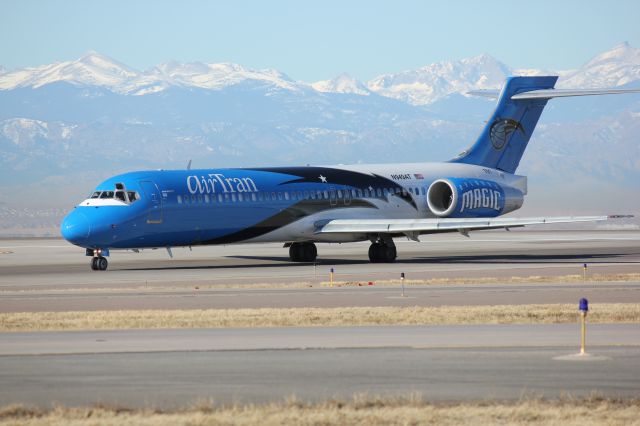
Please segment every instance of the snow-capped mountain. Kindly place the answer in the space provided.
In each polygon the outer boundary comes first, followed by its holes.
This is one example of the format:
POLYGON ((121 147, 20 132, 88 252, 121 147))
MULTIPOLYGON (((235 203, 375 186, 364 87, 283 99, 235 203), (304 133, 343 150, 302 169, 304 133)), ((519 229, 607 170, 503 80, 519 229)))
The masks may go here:
POLYGON ((444 61, 436 63, 417 69, 398 73, 381 75, 368 82, 368 88, 372 91, 384 96, 395 98, 416 105, 430 104, 452 93, 465 93, 470 90, 492 88, 499 87, 504 81, 505 76, 512 72, 509 67, 487 54, 483 54, 476 57, 454 61, 444 61))
POLYGON ((568 73, 559 80, 558 86, 570 88, 575 87, 611 87, 624 85, 635 81, 640 80, 640 49, 632 47, 626 41, 616 46, 609 50, 597 55, 586 63, 580 69, 568 73))
POLYGON ((257 70, 245 68, 237 64, 228 63, 208 64, 197 62, 183 64, 173 61, 156 66, 150 71, 142 75, 137 84, 146 79, 152 81, 163 82, 172 85, 188 86, 214 90, 218 90, 248 81, 257 82, 288 90, 298 90, 298 85, 283 73, 273 69, 257 70))
POLYGON ((626 42, 616 46, 611 49, 596 56, 577 70, 554 71, 534 69, 514 69, 486 54, 457 61, 446 61, 433 64, 414 70, 380 76, 368 82, 368 89, 381 95, 403 100, 415 105, 424 105, 433 103, 453 93, 464 94, 470 90, 499 88, 508 75, 559 75, 558 87, 566 88, 583 87, 614 87, 640 80, 640 49, 632 47, 626 42))
POLYGON ((320 92, 327 93, 337 93, 354 94, 367 96, 371 93, 364 83, 345 73, 344 73, 333 79, 320 81, 311 84, 312 88, 320 92))
POLYGON ((173 62, 162 64, 144 72, 139 72, 104 55, 94 52, 90 52, 77 60, 6 72, 0 75, 0 90, 10 90, 22 87, 38 88, 48 84, 64 81, 75 85, 103 87, 120 94, 143 95, 164 90, 171 86, 194 87, 216 90, 247 82, 254 82, 289 90, 299 90, 299 86, 283 73, 275 70, 256 70, 248 69, 236 64, 221 63, 217 64, 206 64, 198 62, 184 64, 173 62))
POLYGON ((100 86, 116 89, 138 76, 137 72, 129 67, 103 55, 91 52, 75 61, 60 62, 33 68, 27 68, 6 72, 0 76, 0 90, 9 90, 20 87, 28 87, 37 88, 55 82, 64 81, 79 85, 100 86))
POLYGON ((285 73, 271 69, 256 70, 230 63, 207 64, 200 62, 184 63, 168 62, 141 72, 99 53, 91 52, 77 60, 9 71, 0 68, 0 90, 10 90, 21 87, 37 88, 56 82, 66 82, 81 86, 95 86, 105 88, 115 93, 140 96, 160 92, 172 87, 191 87, 209 90, 223 90, 228 87, 246 84, 293 92, 311 90, 322 93, 341 93, 367 96, 372 93, 406 102, 413 105, 428 105, 454 94, 465 94, 469 90, 499 88, 508 75, 529 75, 556 74, 561 76, 557 87, 606 87, 623 85, 640 79, 640 49, 632 47, 627 43, 622 43, 586 62, 580 69, 567 71, 550 71, 535 69, 514 69, 487 54, 455 61, 442 61, 417 69, 378 76, 365 84, 346 74, 342 74, 333 79, 309 83, 291 80, 285 73))

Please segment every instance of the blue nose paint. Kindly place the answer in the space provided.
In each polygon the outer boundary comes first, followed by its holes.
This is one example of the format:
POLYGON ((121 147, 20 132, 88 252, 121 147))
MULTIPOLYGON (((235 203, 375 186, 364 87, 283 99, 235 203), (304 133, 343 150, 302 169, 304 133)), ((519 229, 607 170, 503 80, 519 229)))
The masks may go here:
POLYGON ((81 245, 86 242, 90 235, 91 230, 90 223, 86 216, 82 213, 76 210, 74 210, 65 217, 61 225, 61 233, 64 238, 71 243, 77 245, 81 245))

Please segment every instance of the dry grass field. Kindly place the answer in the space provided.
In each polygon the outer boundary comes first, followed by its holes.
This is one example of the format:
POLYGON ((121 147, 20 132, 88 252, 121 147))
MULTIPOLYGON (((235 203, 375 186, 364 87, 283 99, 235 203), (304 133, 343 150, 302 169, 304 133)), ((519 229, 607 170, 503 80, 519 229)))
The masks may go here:
MULTIPOLYGON (((417 325, 505 324, 575 323, 579 317, 575 304, 548 304, 542 305, 454 306, 430 307, 359 307, 337 308, 263 308, 241 309, 177 310, 85 311, 71 312, 0 313, 0 332, 71 330, 202 328, 252 327, 323 326, 417 325)), ((640 304, 593 304, 587 320, 591 323, 640 323, 640 304)))
POLYGON ((58 407, 51 410, 41 410, 20 405, 8 406, 0 409, 0 424, 33 426, 46 425, 56 426, 123 425, 163 426, 176 425, 250 425, 259 424, 264 426, 288 424, 305 425, 354 425, 373 424, 411 425, 426 424, 451 425, 564 425, 568 426, 603 425, 640 425, 640 400, 620 400, 592 397, 577 399, 566 397, 556 400, 547 400, 527 398, 517 402, 501 402, 491 401, 444 403, 430 403, 418 395, 390 398, 355 395, 350 401, 332 400, 316 403, 305 403, 292 397, 283 402, 258 405, 219 406, 207 401, 196 403, 185 409, 168 412, 159 410, 131 410, 124 408, 99 406, 74 408, 58 407))

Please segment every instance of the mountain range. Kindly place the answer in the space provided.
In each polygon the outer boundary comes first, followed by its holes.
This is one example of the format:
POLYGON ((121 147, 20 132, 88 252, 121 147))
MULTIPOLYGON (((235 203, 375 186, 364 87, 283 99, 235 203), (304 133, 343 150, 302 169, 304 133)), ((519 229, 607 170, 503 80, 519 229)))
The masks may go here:
MULTIPOLYGON (((3 227, 3 210, 39 207, 50 209, 66 209, 90 191, 100 180, 117 172, 140 168, 180 168, 193 158, 195 167, 254 166, 264 165, 447 160, 473 142, 494 107, 494 102, 467 96, 469 90, 499 88, 508 75, 560 75, 557 87, 640 87, 640 50, 624 42, 595 56, 576 70, 515 69, 486 54, 454 61, 443 61, 412 70, 381 75, 364 83, 345 73, 331 79, 314 82, 295 81, 279 70, 255 70, 231 63, 166 62, 143 72, 93 51, 77 60, 12 70, 0 67, 0 234, 3 227)), ((532 197, 561 202, 571 193, 577 197, 571 208, 601 212, 614 205, 637 210, 640 197, 626 197, 640 192, 640 95, 553 100, 544 112, 518 173, 530 175, 532 197), (587 195, 601 187, 598 199, 587 195)))
POLYGON ((563 88, 582 87, 622 86, 640 79, 640 49, 633 48, 626 41, 596 56, 576 70, 555 71, 532 69, 514 69, 487 54, 455 61, 442 61, 414 70, 381 75, 367 82, 362 82, 344 73, 333 79, 309 83, 294 81, 282 72, 272 69, 254 70, 230 63, 207 64, 202 62, 180 63, 173 61, 161 64, 142 72, 96 52, 90 52, 77 60, 9 71, 0 66, 0 90, 12 90, 25 87, 36 88, 58 82, 66 82, 79 86, 93 86, 105 88, 115 93, 126 95, 141 96, 164 91, 174 87, 220 90, 239 85, 248 84, 296 92, 303 92, 310 89, 320 92, 365 95, 375 93, 386 97, 403 100, 414 105, 428 105, 454 93, 465 93, 471 90, 499 88, 506 76, 556 74, 561 76, 558 86, 563 88))

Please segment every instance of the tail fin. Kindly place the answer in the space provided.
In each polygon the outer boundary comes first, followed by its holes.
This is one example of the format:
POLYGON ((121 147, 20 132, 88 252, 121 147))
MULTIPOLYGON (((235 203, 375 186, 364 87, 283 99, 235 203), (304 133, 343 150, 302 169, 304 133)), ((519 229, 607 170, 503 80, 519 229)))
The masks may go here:
POLYGON ((512 77, 508 79, 499 95, 498 104, 493 114, 477 140, 472 147, 451 162, 481 165, 502 170, 509 173, 514 173, 519 164, 525 149, 541 114, 549 98, 521 99, 511 98, 518 93, 549 89, 553 89, 558 77, 554 76, 535 77, 512 77))
POLYGON ((593 89, 553 89, 558 77, 554 76, 537 76, 535 77, 512 77, 507 80, 501 92, 493 91, 483 91, 469 92, 473 94, 499 99, 497 107, 480 136, 470 149, 464 152, 457 158, 450 161, 455 162, 479 165, 499 169, 513 174, 518 166, 530 138, 547 101, 552 98, 561 97, 636 93, 640 93, 640 89, 623 89, 615 88, 593 89))

